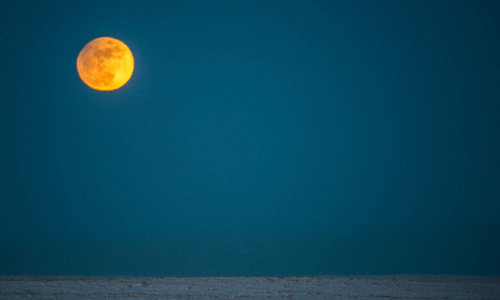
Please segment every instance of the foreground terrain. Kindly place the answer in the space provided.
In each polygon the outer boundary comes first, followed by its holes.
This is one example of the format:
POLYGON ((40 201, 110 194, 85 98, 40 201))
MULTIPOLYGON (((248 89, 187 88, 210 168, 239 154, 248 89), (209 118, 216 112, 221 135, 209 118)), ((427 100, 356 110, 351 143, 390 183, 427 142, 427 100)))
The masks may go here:
POLYGON ((329 276, 307 277, 214 277, 186 278, 164 277, 22 277, 0 277, 0 299, 32 298, 41 299, 103 299, 108 298, 131 299, 203 299, 212 298, 303 299, 319 298, 360 299, 497 299, 500 295, 500 277, 438 276, 381 276, 345 277, 329 276))

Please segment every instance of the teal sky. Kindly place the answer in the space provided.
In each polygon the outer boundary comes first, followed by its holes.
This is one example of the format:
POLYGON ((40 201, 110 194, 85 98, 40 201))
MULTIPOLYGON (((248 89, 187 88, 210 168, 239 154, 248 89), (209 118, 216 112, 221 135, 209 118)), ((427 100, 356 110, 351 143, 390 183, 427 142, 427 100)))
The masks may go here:
POLYGON ((148 275, 153 276, 405 274, 500 274, 500 154, 500 26, 498 1, 146 1, 14 1, 3 5, 0 14, 0 52, 3 56, 0 104, 0 274, 148 275), (135 73, 124 87, 111 93, 91 90, 77 76, 76 59, 84 44, 102 35, 117 38, 129 46, 135 56, 135 73))

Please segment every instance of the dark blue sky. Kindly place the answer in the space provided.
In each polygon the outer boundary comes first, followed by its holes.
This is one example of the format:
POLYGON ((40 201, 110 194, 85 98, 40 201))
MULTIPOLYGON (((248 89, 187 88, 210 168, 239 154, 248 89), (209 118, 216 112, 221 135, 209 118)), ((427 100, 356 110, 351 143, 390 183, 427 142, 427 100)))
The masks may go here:
POLYGON ((0 274, 149 275, 153 276, 370 274, 413 273, 500 274, 500 151, 500 29, 499 1, 78 1, 13 1, 1 8, 0 18, 2 65, 0 107, 0 274), (82 47, 92 39, 104 36, 120 39, 132 49, 136 64, 132 79, 120 90, 100 93, 87 87, 78 77, 75 60, 82 47))

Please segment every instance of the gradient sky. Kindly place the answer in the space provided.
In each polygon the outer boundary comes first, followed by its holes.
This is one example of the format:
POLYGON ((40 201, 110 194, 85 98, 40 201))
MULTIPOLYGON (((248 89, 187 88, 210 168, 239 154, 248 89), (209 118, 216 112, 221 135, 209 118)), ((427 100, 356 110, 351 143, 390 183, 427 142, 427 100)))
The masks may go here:
POLYGON ((404 274, 413 273, 500 274, 500 31, 500 1, 100 1, 15 1, 1 6, 0 21, 2 63, 0 105, 0 274, 148 275, 153 276, 404 274), (88 41, 104 35, 120 39, 132 49, 136 64, 132 79, 118 91, 101 92, 90 89, 79 79, 76 69, 77 54, 88 41))

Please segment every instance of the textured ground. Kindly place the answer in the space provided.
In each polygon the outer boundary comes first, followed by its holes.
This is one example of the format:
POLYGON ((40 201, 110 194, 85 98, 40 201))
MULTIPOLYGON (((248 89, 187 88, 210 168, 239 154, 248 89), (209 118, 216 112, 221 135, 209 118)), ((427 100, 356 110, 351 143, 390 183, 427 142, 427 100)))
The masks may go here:
POLYGON ((132 299, 177 299, 238 298, 309 299, 314 298, 335 299, 500 299, 500 277, 431 276, 395 276, 333 277, 322 276, 318 277, 227 277, 183 278, 157 277, 153 278, 137 277, 0 277, 0 299, 32 298, 39 299, 103 299, 107 298, 132 299))

